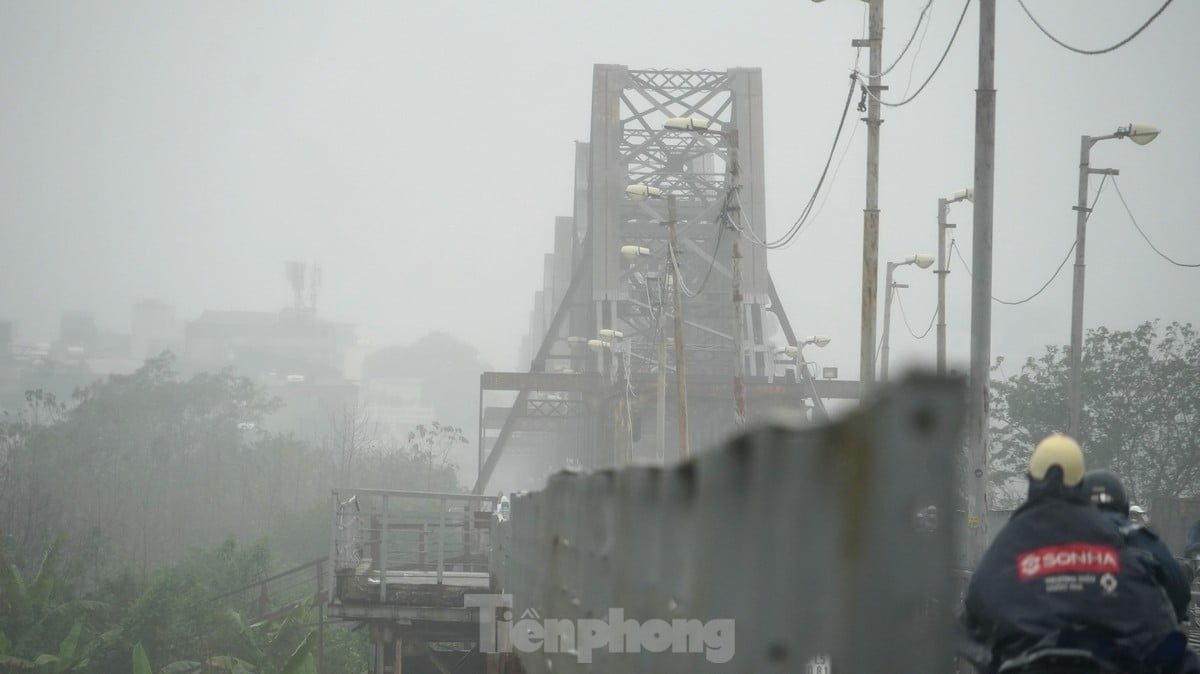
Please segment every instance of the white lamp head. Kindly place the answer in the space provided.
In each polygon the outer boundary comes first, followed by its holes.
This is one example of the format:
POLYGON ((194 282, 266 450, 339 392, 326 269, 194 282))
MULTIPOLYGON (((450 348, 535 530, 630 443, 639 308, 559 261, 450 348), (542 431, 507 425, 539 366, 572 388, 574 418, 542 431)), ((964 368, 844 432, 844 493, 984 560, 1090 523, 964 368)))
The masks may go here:
POLYGON ((704 131, 709 129, 710 124, 709 120, 698 117, 675 117, 664 120, 663 128, 667 129, 684 130, 697 130, 704 131))
POLYGON ((641 184, 634 184, 626 187, 625 191, 626 197, 633 201, 643 201, 649 198, 662 198, 662 191, 660 188, 641 184))
POLYGON ((1140 145, 1145 145, 1151 142, 1159 135, 1160 131, 1158 127, 1149 124, 1141 123, 1131 123, 1126 127, 1119 129, 1119 132, 1128 137, 1134 142, 1140 145))
POLYGON ((973 202, 973 188, 963 188, 953 193, 952 197, 952 201, 958 201, 965 200, 973 202))
POLYGON ((624 337, 623 332, 612 329, 602 329, 598 331, 599 336, 603 339, 609 340, 614 339, 621 339, 624 337))
POLYGON ((638 257, 647 256, 651 255, 651 249, 646 247, 631 245, 625 245, 620 248, 620 253, 627 261, 631 261, 638 257))
POLYGON ((595 351, 599 351, 604 348, 610 345, 610 343, 606 341, 599 339, 589 339, 587 343, 589 348, 595 351))
POLYGON ((905 259, 905 263, 914 264, 923 269, 932 265, 935 260, 934 256, 927 254, 917 254, 908 257, 905 259))
POLYGON ((826 347, 831 341, 831 337, 828 335, 814 335, 803 338, 804 344, 813 344, 819 347, 826 347))

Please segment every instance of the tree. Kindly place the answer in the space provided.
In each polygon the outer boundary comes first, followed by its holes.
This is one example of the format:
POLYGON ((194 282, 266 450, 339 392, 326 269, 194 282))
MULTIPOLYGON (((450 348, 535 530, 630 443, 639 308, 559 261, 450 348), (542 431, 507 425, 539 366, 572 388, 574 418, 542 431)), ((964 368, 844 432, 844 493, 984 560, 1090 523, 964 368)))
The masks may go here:
POLYGON ((454 466, 448 459, 449 453, 456 447, 469 444, 460 427, 445 425, 434 421, 430 426, 418 425, 409 434, 404 447, 406 453, 425 467, 425 490, 434 491, 435 474, 441 484, 446 477, 454 479, 454 466))
MULTIPOLYGON (((1200 493, 1200 337, 1190 324, 1171 323, 1165 326, 1149 321, 1128 332, 1103 328, 1088 331, 1082 358, 1082 386, 1083 406, 1079 439, 1089 468, 1108 468, 1120 475, 1133 499, 1145 501, 1154 496, 1191 496, 1200 493)), ((993 474, 1001 481, 1022 475, 1034 445, 1048 433, 1066 430, 1069 377, 1069 351, 1062 347, 1048 346, 1041 358, 1028 358, 1018 375, 993 382, 992 431, 994 443, 991 462, 993 474)))
POLYGON ((54 539, 46 550, 35 575, 29 579, 0 549, 0 671, 33 671, 45 674, 57 674, 74 671, 88 671, 91 653, 116 641, 121 632, 119 628, 100 633, 85 629, 85 623, 91 622, 91 613, 105 606, 97 602, 75 601, 61 602, 54 599, 61 545, 58 539, 54 539))

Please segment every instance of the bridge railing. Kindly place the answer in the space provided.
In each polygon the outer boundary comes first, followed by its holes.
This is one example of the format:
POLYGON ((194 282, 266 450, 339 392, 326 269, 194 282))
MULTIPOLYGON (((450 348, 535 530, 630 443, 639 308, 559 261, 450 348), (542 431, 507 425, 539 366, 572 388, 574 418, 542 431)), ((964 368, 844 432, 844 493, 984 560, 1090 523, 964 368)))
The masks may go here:
POLYGON ((453 493, 359 489, 334 489, 333 494, 333 520, 329 575, 329 583, 337 600, 387 602, 399 585, 435 585, 452 584, 466 576, 487 576, 491 542, 491 529, 497 498, 453 493))
POLYGON ((513 645, 528 672, 698 672, 717 671, 802 672, 829 662, 839 672, 949 672, 952 666, 951 634, 961 581, 953 578, 955 532, 944 514, 955 511, 956 457, 960 453, 963 399, 960 381, 915 379, 893 388, 840 423, 818 428, 799 428, 790 423, 760 425, 675 467, 634 467, 597 473, 556 475, 544 490, 513 499, 511 521, 499 527, 494 566, 501 591, 512 596, 513 615, 539 624, 512 623, 513 645), (579 642, 547 645, 563 636, 573 625, 579 642), (606 643, 596 645, 597 619, 607 622, 606 643), (544 636, 535 653, 527 652, 529 634, 544 636))

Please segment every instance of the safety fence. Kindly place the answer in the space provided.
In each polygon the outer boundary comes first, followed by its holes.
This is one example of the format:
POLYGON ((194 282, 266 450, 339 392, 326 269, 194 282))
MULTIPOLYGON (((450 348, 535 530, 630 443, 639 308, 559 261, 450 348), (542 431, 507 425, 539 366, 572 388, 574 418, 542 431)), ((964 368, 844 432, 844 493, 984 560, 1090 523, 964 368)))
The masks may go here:
POLYGON ((961 382, 917 377, 896 386, 849 417, 828 427, 806 428, 787 418, 755 428, 676 467, 634 467, 597 473, 556 475, 543 491, 513 498, 511 521, 497 527, 492 566, 500 587, 513 598, 511 645, 528 672, 796 672, 833 662, 838 672, 952 672, 951 635, 959 583, 954 580, 955 532, 937 514, 954 512, 955 456, 960 447, 963 406, 961 382))

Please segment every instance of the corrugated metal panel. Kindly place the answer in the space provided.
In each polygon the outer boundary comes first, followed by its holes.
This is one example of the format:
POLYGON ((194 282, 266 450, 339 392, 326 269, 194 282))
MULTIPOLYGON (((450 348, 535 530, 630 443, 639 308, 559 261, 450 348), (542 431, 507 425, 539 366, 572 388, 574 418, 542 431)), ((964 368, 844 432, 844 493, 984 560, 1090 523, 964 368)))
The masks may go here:
MULTIPOLYGON (((641 623, 654 619, 734 620, 734 657, 725 665, 709 662, 709 653, 611 653, 604 647, 591 651, 592 664, 581 664, 579 652, 522 654, 528 672, 801 672, 813 657, 830 653, 835 672, 942 672, 951 670, 950 627, 957 600, 952 574, 953 534, 945 524, 933 531, 921 531, 915 513, 932 504, 939 513, 951 513, 963 409, 961 385, 943 380, 918 379, 893 388, 887 396, 840 423, 820 429, 798 430, 786 424, 759 426, 688 463, 671 468, 635 467, 586 475, 560 474, 543 491, 514 498, 511 523, 499 529, 494 568, 504 591, 514 596, 514 617, 566 619, 607 618, 612 608, 641 623)), ((710 647, 728 644, 712 632, 710 647)))

